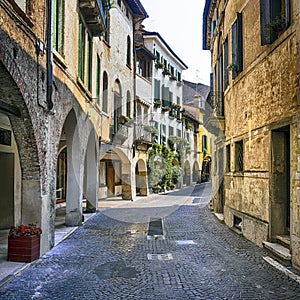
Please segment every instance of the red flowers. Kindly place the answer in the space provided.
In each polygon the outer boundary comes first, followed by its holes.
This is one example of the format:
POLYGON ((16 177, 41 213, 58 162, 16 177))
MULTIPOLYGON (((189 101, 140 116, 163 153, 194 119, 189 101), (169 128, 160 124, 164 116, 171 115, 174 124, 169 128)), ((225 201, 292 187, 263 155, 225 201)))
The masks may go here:
POLYGON ((21 236, 25 236, 38 235, 42 234, 42 230, 40 227, 36 227, 36 224, 23 225, 23 224, 17 227, 13 226, 11 226, 10 231, 8 236, 10 237, 21 236))

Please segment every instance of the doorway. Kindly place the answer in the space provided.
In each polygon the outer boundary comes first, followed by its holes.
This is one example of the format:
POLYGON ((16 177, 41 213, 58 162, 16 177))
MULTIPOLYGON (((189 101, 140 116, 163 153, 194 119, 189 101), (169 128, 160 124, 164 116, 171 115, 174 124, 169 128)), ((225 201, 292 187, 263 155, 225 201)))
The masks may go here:
POLYGON ((1 205, 0 216, 0 229, 5 229, 10 227, 14 222, 14 153, 8 153, 0 152, 0 184, 1 196, 0 201, 1 205))
POLYGON ((271 189, 270 193, 271 199, 271 238, 274 239, 279 235, 289 235, 290 229, 290 127, 286 126, 272 131, 271 154, 271 189))

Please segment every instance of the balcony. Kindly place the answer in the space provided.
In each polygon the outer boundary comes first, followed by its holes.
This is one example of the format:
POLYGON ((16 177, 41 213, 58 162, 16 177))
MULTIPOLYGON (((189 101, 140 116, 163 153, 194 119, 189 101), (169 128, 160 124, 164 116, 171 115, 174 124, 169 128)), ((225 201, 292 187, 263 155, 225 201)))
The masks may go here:
POLYGON ((221 131, 225 132, 225 126, 224 105, 224 100, 223 93, 217 92, 210 92, 210 94, 209 98, 206 103, 206 107, 205 108, 206 114, 204 117, 205 127, 212 133, 216 135, 218 135, 220 130, 221 131))
POLYGON ((156 132, 150 132, 152 131, 148 129, 152 127, 150 126, 149 126, 141 124, 137 124, 136 127, 136 145, 138 150, 142 150, 147 151, 152 145, 154 141, 156 132))
POLYGON ((82 14, 85 20, 85 22, 88 28, 92 35, 93 36, 100 36, 106 31, 107 17, 107 12, 109 8, 109 4, 108 4, 107 0, 79 0, 79 7, 82 14))
POLYGON ((117 144, 121 145, 122 144, 128 139, 129 135, 129 130, 128 126, 120 124, 118 124, 117 128, 114 128, 114 126, 111 126, 111 139, 113 143, 113 144, 117 144))

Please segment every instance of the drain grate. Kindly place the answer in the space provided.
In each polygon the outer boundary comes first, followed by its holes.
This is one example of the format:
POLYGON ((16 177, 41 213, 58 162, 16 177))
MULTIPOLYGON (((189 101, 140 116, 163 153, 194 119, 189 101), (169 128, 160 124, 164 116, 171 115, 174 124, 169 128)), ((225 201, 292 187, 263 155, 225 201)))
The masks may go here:
POLYGON ((163 235, 163 231, 162 218, 150 218, 148 231, 148 235, 151 236, 156 236, 163 235))
POLYGON ((192 240, 178 240, 176 241, 177 245, 196 245, 197 243, 192 240))
POLYGON ((148 261, 149 260, 163 260, 161 261, 173 260, 173 257, 171 253, 166 253, 164 254, 147 254, 148 261))

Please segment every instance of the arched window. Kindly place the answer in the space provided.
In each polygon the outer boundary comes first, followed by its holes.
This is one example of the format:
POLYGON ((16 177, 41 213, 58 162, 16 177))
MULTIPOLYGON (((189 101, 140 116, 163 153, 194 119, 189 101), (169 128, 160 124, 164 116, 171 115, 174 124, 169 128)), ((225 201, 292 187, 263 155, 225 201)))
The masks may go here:
POLYGON ((113 121, 113 133, 115 134, 119 129, 121 125, 122 107, 122 93, 120 81, 117 79, 114 84, 114 100, 113 121))
POLYGON ((108 77, 106 72, 104 70, 103 75, 103 85, 102 102, 102 111, 108 113, 108 77))
POLYGON ((130 36, 127 36, 127 62, 126 60, 127 65, 131 66, 131 41, 130 36))

